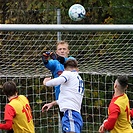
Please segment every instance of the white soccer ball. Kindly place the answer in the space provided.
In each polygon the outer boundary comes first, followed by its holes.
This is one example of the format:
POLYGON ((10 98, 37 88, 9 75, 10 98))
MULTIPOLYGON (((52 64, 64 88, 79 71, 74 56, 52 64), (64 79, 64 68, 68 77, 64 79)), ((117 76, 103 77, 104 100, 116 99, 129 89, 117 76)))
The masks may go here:
POLYGON ((69 9, 68 13, 70 18, 74 21, 81 21, 84 17, 85 19, 86 10, 85 9, 82 5, 78 4, 73 4, 75 5, 72 5, 69 9))

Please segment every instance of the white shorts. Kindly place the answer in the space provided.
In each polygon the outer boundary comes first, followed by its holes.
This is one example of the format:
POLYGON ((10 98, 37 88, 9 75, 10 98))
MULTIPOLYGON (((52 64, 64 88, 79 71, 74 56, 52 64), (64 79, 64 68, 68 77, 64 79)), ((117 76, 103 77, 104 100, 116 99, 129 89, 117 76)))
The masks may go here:
POLYGON ((81 130, 83 126, 83 121, 80 113, 76 111, 72 110, 67 110, 64 114, 63 118, 62 119, 62 125, 63 131, 68 132, 82 133, 81 132, 81 130))

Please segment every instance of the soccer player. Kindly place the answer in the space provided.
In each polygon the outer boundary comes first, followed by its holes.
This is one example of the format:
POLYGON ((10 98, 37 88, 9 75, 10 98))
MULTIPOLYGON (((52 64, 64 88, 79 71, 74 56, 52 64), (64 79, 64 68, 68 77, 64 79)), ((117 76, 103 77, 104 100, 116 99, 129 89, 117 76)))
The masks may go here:
MULTIPOLYGON (((64 62, 69 59, 75 59, 72 57, 68 57, 69 51, 69 46, 67 42, 63 41, 59 41, 58 43, 57 41, 56 50, 56 56, 53 52, 49 52, 43 53, 42 59, 44 66, 50 70, 52 74, 53 78, 55 78, 61 75, 61 74, 64 70, 64 62), (49 57, 51 57, 50 61, 49 58, 49 57)), ((55 92, 55 98, 57 101, 58 97, 58 96, 60 92, 60 85, 58 86, 54 86, 55 90, 54 88, 55 92)))
MULTIPOLYGON (((54 52, 49 52, 43 53, 42 58, 43 63, 45 67, 49 69, 51 71, 53 78, 55 78, 61 75, 61 74, 64 70, 64 62, 69 59, 76 59, 70 56, 71 57, 68 57, 69 51, 69 44, 65 41, 59 41, 58 43, 57 41, 56 50, 56 54, 52 53, 54 52), (48 58, 51 57, 51 59, 48 58)), ((55 100, 57 100, 60 92, 60 85, 56 85, 58 86, 54 86, 55 100)), ((58 112, 60 113, 60 118, 62 119, 63 114, 62 112, 58 112)))
POLYGON ((45 108, 47 112, 53 105, 59 105, 60 111, 63 112, 64 112, 64 116, 62 118, 62 129, 67 133, 80 133, 83 125, 83 122, 82 117, 80 113, 81 106, 84 92, 84 86, 83 81, 79 74, 78 73, 77 61, 72 59, 68 59, 64 64, 65 70, 59 77, 53 79, 49 78, 45 78, 43 82, 44 85, 48 86, 52 86, 61 85, 60 87, 60 91, 58 100, 52 102, 44 105, 42 108, 42 112, 44 112, 45 108))
POLYGON ((17 92, 16 84, 12 81, 7 81, 9 82, 5 82, 3 86, 3 91, 4 93, 7 97, 9 101, 9 102, 5 107, 4 117, 5 123, 0 123, 0 129, 5 130, 9 130, 13 129, 14 133, 35 133, 34 128, 33 120, 32 117, 31 110, 28 99, 23 95, 18 95, 17 92))
POLYGON ((114 94, 112 99, 109 105, 108 112, 108 117, 103 123, 100 127, 99 130, 100 133, 105 133, 105 131, 110 131, 110 133, 133 133, 133 131, 130 120, 130 109, 129 100, 125 92, 128 86, 128 80, 127 76, 118 76, 116 80, 115 79, 114 88, 114 94))

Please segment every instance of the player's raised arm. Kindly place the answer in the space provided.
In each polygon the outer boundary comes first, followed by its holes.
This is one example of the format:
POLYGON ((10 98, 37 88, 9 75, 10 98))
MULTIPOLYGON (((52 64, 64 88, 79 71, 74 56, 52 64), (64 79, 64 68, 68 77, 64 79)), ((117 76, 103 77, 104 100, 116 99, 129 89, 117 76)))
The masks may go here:
POLYGON ((43 82, 43 85, 50 86, 56 86, 61 84, 65 82, 66 81, 65 77, 61 76, 53 79, 49 78, 45 78, 43 82))
POLYGON ((46 85, 46 82, 52 79, 51 78, 50 76, 49 78, 45 78, 43 81, 43 85, 46 85))

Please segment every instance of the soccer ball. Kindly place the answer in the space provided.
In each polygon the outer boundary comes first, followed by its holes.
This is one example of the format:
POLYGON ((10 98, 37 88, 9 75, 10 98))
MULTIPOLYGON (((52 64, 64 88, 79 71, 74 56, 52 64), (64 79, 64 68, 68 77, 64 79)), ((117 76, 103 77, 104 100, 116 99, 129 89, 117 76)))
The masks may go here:
POLYGON ((86 10, 85 12, 85 8, 81 5, 79 4, 76 4, 72 5, 69 9, 68 13, 70 18, 74 21, 81 21, 84 17, 85 19, 86 10))

